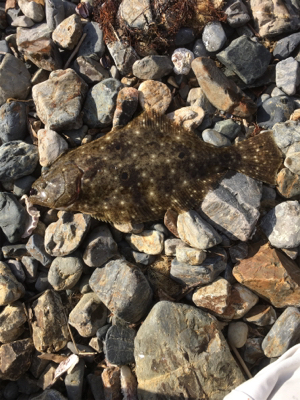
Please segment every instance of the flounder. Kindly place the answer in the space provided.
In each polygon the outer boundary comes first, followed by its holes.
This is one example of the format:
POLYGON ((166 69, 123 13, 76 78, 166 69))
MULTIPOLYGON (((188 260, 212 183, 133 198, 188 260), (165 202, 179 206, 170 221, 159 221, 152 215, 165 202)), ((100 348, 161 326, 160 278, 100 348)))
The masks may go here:
POLYGON ((123 223, 130 222, 137 223, 161 219, 167 209, 172 209, 180 213, 197 207, 206 194, 221 178, 227 170, 235 170, 261 181, 275 185, 277 172, 282 163, 282 156, 273 138, 272 132, 266 132, 232 146, 219 148, 202 141, 196 134, 174 124, 166 117, 144 112, 124 127, 113 130, 101 138, 72 150, 58 158, 47 171, 33 184, 30 199, 32 203, 56 209, 86 213, 98 219, 114 223, 123 223))

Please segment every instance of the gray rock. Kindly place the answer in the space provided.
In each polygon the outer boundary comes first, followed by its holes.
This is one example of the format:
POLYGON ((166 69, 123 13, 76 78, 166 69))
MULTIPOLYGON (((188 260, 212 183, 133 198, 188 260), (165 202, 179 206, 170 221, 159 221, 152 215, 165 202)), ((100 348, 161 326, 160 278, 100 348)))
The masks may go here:
POLYGON ((14 98, 22 100, 26 99, 30 91, 31 85, 31 76, 23 62, 11 54, 6 54, 3 59, 0 65, 0 79, 1 83, 0 90, 0 107, 4 104, 8 98, 14 98), (15 77, 18 76, 18 79, 15 77))
POLYGON ((73 354, 77 354, 81 353, 81 356, 85 361, 90 363, 94 362, 95 357, 94 354, 90 354, 84 355, 82 353, 93 353, 94 351, 92 347, 76 343, 77 350, 75 347, 74 343, 70 341, 69 341, 67 345, 67 347, 73 354))
POLYGON ((58 133, 52 130, 48 129, 40 129, 38 132, 38 144, 39 158, 39 162, 42 167, 48 167, 62 154, 67 151, 68 145, 65 139, 61 137, 58 133))
POLYGON ((140 60, 135 61, 132 67, 132 74, 140 79, 159 79, 168 74, 173 70, 173 64, 169 57, 167 56, 154 55, 150 55, 140 60))
POLYGON ((120 324, 116 324, 118 325, 114 325, 108 329, 105 339, 104 353, 107 360, 111 363, 115 365, 122 365, 129 364, 134 362, 134 339, 136 334, 135 330, 126 326, 120 324))
POLYGON ((47 25, 51 31, 54 31, 57 26, 65 19, 65 11, 64 2, 61 0, 45 0, 45 9, 46 19, 47 25))
POLYGON ((38 268, 39 264, 37 260, 36 259, 32 257, 25 256, 23 257, 22 258, 22 264, 24 265, 24 269, 26 277, 26 282, 29 283, 35 282, 37 280, 38 268))
POLYGON ((271 95, 271 97, 281 96, 285 96, 285 94, 282 90, 277 87, 276 87, 272 90, 271 95))
POLYGON ((241 126, 235 122, 231 119, 228 119, 216 122, 213 128, 213 130, 215 130, 225 136, 231 141, 235 139, 241 131, 241 126))
POLYGON ((106 264, 104 268, 97 268, 91 276, 89 284, 92 289, 106 306, 112 312, 118 317, 128 322, 137 322, 145 315, 149 308, 152 300, 152 291, 148 282, 140 270, 126 261, 120 260, 116 260, 106 264))
POLYGON ((256 305, 245 315, 243 319, 247 322, 252 323, 258 326, 264 326, 273 325, 275 322, 277 318, 275 309, 270 305, 256 305))
POLYGON ((93 87, 88 93, 84 106, 83 110, 84 114, 84 123, 88 125, 91 128, 101 128, 109 126, 112 122, 115 109, 117 96, 119 91, 123 86, 120 81, 112 78, 108 78, 93 86, 93 87))
POLYGON ((22 264, 19 260, 9 259, 5 261, 7 262, 6 263, 9 267, 11 271, 18 281, 22 283, 24 282, 26 278, 24 270, 22 266, 22 264))
POLYGON ((197 39, 195 42, 193 49, 193 51, 195 58, 200 57, 207 57, 209 55, 208 51, 207 51, 202 39, 197 39))
POLYGON ((244 25, 249 22, 250 18, 247 8, 244 3, 240 0, 229 2, 228 8, 227 6, 224 11, 227 17, 226 21, 231 27, 236 28, 240 27, 244 25))
POLYGON ((0 58, 0 64, 3 59, 6 53, 12 54, 11 53, 11 51, 7 41, 5 40, 0 40, 0 53, 1 51, 0 58))
POLYGON ((85 367, 85 363, 83 359, 81 359, 78 363, 72 370, 71 372, 66 375, 65 380, 65 384, 68 397, 68 400, 81 400, 82 398, 83 392, 82 394, 83 389, 84 377, 85 367))
POLYGON ((73 65, 74 69, 78 74, 86 83, 91 84, 95 84, 104 80, 105 79, 109 78, 109 73, 106 69, 101 66, 101 64, 92 58, 87 56, 79 56, 75 61, 73 65))
POLYGON ((34 21, 26 16, 25 15, 21 15, 21 16, 16 17, 12 23, 11 26, 20 27, 30 28, 31 27, 34 25, 34 21))
POLYGON ((285 159, 284 164, 289 170, 295 174, 300 174, 300 152, 292 152, 289 150, 285 159))
POLYGON ((17 301, 5 307, 0 314, 0 341, 3 343, 9 343, 15 340, 23 333, 25 328, 24 325, 27 321, 27 318, 23 306, 21 302, 17 301))
POLYGON ((20 240, 26 228, 27 214, 25 210, 17 200, 13 194, 4 192, 0 192, 0 226, 5 236, 10 243, 14 243, 20 240))
POLYGON ((223 45, 224 46, 227 39, 226 35, 221 23, 219 21, 215 21, 209 23, 205 25, 203 32, 202 37, 203 42, 207 51, 212 52, 216 52, 222 49, 223 45))
POLYGON ((229 248, 229 252, 232 263, 235 263, 247 257, 248 253, 248 244, 244 242, 240 242, 239 244, 232 246, 229 248))
POLYGON ((87 35, 82 43, 76 57, 84 56, 88 56, 93 58, 97 60, 104 54, 105 49, 105 45, 103 39, 103 33, 98 23, 93 21, 86 23, 83 29, 83 34, 86 33, 87 35))
POLYGON ((50 75, 48 80, 34 86, 32 92, 33 99, 35 103, 38 115, 41 120, 46 126, 47 129, 51 129, 57 131, 64 129, 74 129, 82 127, 82 115, 81 110, 84 99, 88 89, 87 85, 71 68, 64 70, 53 71, 50 75), (59 102, 54 100, 59 98, 59 102))
POLYGON ((0 288, 1 286, 0 295, 0 304, 1 306, 13 303, 25 294, 25 289, 23 285, 17 281, 17 280, 6 263, 0 261, 0 288))
POLYGON ((262 348, 266 356, 270 358, 273 357, 278 357, 284 354, 286 351, 297 343, 299 343, 300 335, 300 311, 295 307, 288 307, 279 317, 263 340, 262 344, 262 348))
POLYGON ((2 345, 0 349, 0 374, 2 380, 10 380, 15 381, 19 379, 29 368, 31 363, 32 355, 34 348, 32 341, 29 337, 28 339, 24 339, 5 344, 2 345))
POLYGON ((3 143, 11 141, 24 139, 24 138, 27 133, 27 113, 26 111, 27 107, 26 103, 12 101, 12 102, 4 104, 0 109, 0 138, 3 143))
POLYGON ((217 147, 221 147, 230 146, 231 144, 230 139, 217 131, 218 130, 212 129, 205 129, 202 133, 202 137, 204 142, 211 144, 217 147))
POLYGON ((91 292, 91 293, 84 294, 80 300, 73 309, 69 315, 69 324, 76 328, 79 334, 83 337, 91 337, 95 335, 98 329, 105 325, 107 316, 107 309, 95 293, 91 292))
POLYGON ((105 226, 104 224, 97 227, 88 235, 84 244, 85 250, 83 255, 83 259, 85 263, 90 267, 100 267, 113 257, 118 256, 118 250, 116 242, 115 242, 109 229, 106 224, 105 226))
POLYGON ((32 185, 32 183, 37 179, 34 177, 29 175, 15 180, 14 182, 13 193, 18 197, 20 197, 28 193, 32 185))
POLYGON ((59 391, 52 389, 47 389, 43 391, 43 393, 37 396, 31 398, 33 399, 30 400, 67 400, 67 398, 62 395, 59 391))
POLYGON ((56 257, 53 261, 50 267, 48 275, 48 281, 56 291, 65 290, 73 288, 79 280, 82 274, 83 268, 83 263, 79 257, 71 256, 66 256, 64 257, 56 257))
POLYGON ((175 256, 176 254, 177 248, 186 246, 186 244, 180 239, 174 238, 176 239, 169 239, 165 240, 164 245, 164 251, 167 256, 175 256))
POLYGON ((261 222, 261 228, 268 238, 272 246, 279 248, 292 248, 296 247, 300 245, 300 233, 298 228, 298 224, 300 224, 300 206, 298 201, 286 201, 278 205, 266 214, 263 218, 261 222))
POLYGON ((36 22, 40 22, 44 19, 45 15, 44 9, 43 5, 37 2, 33 2, 28 0, 18 0, 18 4, 20 8, 24 15, 36 22))
POLYGON ((272 129, 276 123, 284 122, 289 119, 290 116, 293 112, 295 107, 294 102, 290 97, 286 96, 277 96, 268 99, 262 103, 262 105, 258 108, 257 113, 257 122, 259 126, 265 129, 272 129))
POLYGON ((94 374, 90 374, 86 377, 93 395, 95 400, 100 400, 104 399, 104 394, 103 383, 101 378, 102 377, 94 374))
POLYGON ((4 258, 18 258, 18 259, 25 255, 30 255, 26 248, 26 245, 24 244, 17 244, 13 245, 7 245, 2 247, 2 251, 4 258))
POLYGON ((4 182, 17 179, 30 174, 34 171, 38 163, 38 154, 37 147, 33 145, 20 141, 11 141, 13 142, 4 143, 0 148, 0 181, 4 182))
POLYGON ((230 174, 226 175, 224 183, 221 181, 219 187, 207 194, 201 206, 202 215, 209 223, 234 241, 238 239, 245 241, 250 238, 260 214, 256 207, 261 197, 261 184, 252 179, 242 174, 230 174), (252 195, 252 188, 255 190, 252 195))
POLYGON ((152 264, 156 259, 156 256, 134 251, 132 251, 131 254, 133 258, 135 263, 145 265, 147 266, 152 264))
MULTIPOLYGON (((32 394, 37 392, 40 391, 40 386, 39 388, 37 380, 31 378, 31 376, 27 373, 26 373, 20 377, 17 382, 17 383, 19 387, 19 392, 23 394, 24 397, 25 393, 27 395, 32 395, 32 394)), ((27 399, 23 397, 24 400, 27 399)))
POLYGON ((257 361, 265 356, 261 348, 262 340, 264 339, 260 338, 248 338, 246 342, 244 347, 243 356, 244 361, 252 365, 257 363, 257 361))
POLYGON ((287 122, 280 123, 276 123, 273 128, 274 136, 275 141, 278 147, 282 150, 284 154, 286 154, 290 146, 294 144, 295 142, 299 142, 300 140, 300 125, 298 121, 285 121, 287 122))
POLYGON ((220 400, 235 387, 244 381, 243 376, 232 356, 228 346, 214 318, 208 314, 191 306, 162 301, 154 306, 138 331, 135 342, 136 375, 139 383, 138 390, 138 399, 143 400, 149 399, 149 393, 151 393, 151 400, 157 400, 161 398, 179 398, 183 396, 192 400, 206 397, 212 400, 220 400), (164 363, 158 363, 162 358, 164 363), (186 372, 192 369, 193 373, 186 372))
POLYGON ((244 346, 247 340, 248 333, 249 329, 247 324, 243 322, 239 321, 237 322, 230 322, 228 326, 228 335, 227 337, 230 344, 237 348, 240 348, 244 346))
MULTIPOLYGON (((209 101, 205 95, 202 89, 200 87, 198 88, 191 88, 188 95, 187 100, 187 105, 194 105, 203 108, 206 113, 210 115, 215 113, 216 109, 209 101)), ((203 123, 201 126, 202 127, 203 123)))
POLYGON ((7 400, 15 400, 17 399, 19 394, 19 390, 18 386, 16 382, 10 381, 5 387, 3 391, 4 398, 7 400))
POLYGON ((52 258, 45 250, 44 242, 44 238, 38 234, 33 234, 29 239, 26 245, 27 250, 31 255, 33 257, 40 262, 43 266, 47 266, 52 262, 52 258))
POLYGON ((119 18, 125 22, 130 28, 146 29, 149 23, 153 22, 150 4, 150 0, 124 0, 121 4, 119 8, 118 14, 119 18))
POLYGON ((51 288, 51 287, 48 281, 48 276, 47 272, 42 272, 44 271, 40 272, 35 283, 35 288, 38 293, 44 292, 46 290, 51 288))
POLYGON ((76 14, 72 14, 72 15, 63 20, 55 29, 52 34, 52 38, 54 42, 60 47, 67 50, 73 50, 77 44, 82 35, 82 25, 80 17, 76 14))
POLYGON ((294 95, 300 82, 300 68, 299 63, 292 57, 290 57, 281 61, 276 64, 276 83, 277 87, 281 89, 288 95, 294 95))
POLYGON ((205 251, 192 248, 188 247, 178 247, 177 245, 176 250, 176 258, 179 263, 183 263, 191 265, 198 265, 202 264, 205 259, 207 255, 205 251))
POLYGON ((246 36, 242 36, 232 41, 230 45, 226 49, 219 53, 217 55, 218 60, 222 62, 225 66, 233 71, 247 84, 253 83, 257 79, 266 71, 272 56, 270 52, 262 44, 258 43, 246 36))
POLYGON ((64 133, 64 136, 71 145, 78 146, 82 144, 82 140, 86 135, 88 131, 88 127, 87 125, 83 125, 82 127, 78 129, 64 130, 63 135, 64 133))
POLYGON ((194 41, 195 37, 195 35, 193 29, 186 27, 184 27, 179 29, 174 39, 174 45, 180 47, 190 43, 194 41))
POLYGON ((213 253, 204 260, 201 265, 192 265, 185 263, 179 262, 176 258, 171 262, 170 276, 173 280, 183 285, 192 285, 198 282, 203 285, 213 282, 226 268, 226 254, 220 247, 217 252, 223 255, 217 255, 213 253))
POLYGON ((281 60, 285 59, 290 56, 300 43, 300 33, 298 32, 293 34, 292 34, 280 40, 278 40, 273 51, 273 54, 274 58, 281 60))
POLYGON ((139 57, 136 52, 131 46, 127 45, 120 41, 116 41, 107 44, 107 47, 111 55, 118 70, 122 75, 126 75, 132 72, 132 67, 135 61, 139 60, 139 57))

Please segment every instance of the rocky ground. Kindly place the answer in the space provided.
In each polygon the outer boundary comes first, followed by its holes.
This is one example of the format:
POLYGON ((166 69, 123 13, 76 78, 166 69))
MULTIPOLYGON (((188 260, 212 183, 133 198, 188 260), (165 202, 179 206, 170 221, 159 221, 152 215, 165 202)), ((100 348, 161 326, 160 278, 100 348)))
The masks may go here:
POLYGON ((300 99, 299 95, 300 71, 300 10, 289 0, 281 4, 273 0, 230 1, 224 4, 196 2, 192 14, 185 1, 154 0, 132 0, 96 2, 92 13, 92 2, 78 4, 64 0, 6 0, 0 7, 0 195, 1 256, 0 267, 0 398, 8 400, 83 399, 108 400, 201 399, 220 400, 234 388, 277 358, 300 340, 300 279, 299 275, 300 217, 300 99), (276 188, 238 173, 228 173, 215 190, 211 190, 197 209, 178 215, 168 210, 163 221, 140 224, 108 225, 83 214, 39 208, 41 218, 21 197, 29 194, 31 184, 65 151, 103 136, 113 127, 124 125, 143 110, 153 109, 188 129, 194 130, 201 139, 216 146, 228 146, 266 129, 273 130, 276 143, 285 156, 284 166, 278 174, 276 188))

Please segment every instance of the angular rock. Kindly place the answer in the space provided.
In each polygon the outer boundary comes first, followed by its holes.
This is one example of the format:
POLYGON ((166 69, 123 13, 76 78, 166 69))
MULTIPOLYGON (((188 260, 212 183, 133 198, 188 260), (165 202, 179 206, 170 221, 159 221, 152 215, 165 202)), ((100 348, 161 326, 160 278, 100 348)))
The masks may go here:
POLYGON ((280 316, 274 324, 271 329, 265 337, 262 343, 262 348, 266 356, 270 358, 273 357, 278 357, 282 355, 290 348, 299 342, 300 336, 300 312, 297 308, 293 307, 288 307, 280 316))
POLYGON ((148 24, 152 22, 152 15, 150 5, 150 0, 124 0, 119 8, 118 14, 119 18, 123 20, 130 28, 147 29, 148 24))
POLYGON ((202 39, 206 49, 209 52, 216 52, 220 50, 225 45, 227 38, 224 30, 220 21, 214 21, 205 25, 202 36, 202 39))
POLYGON ((121 400, 122 395, 121 394, 120 375, 120 371, 119 367, 114 366, 106 368, 102 373, 101 376, 103 384, 104 390, 104 398, 107 399, 121 400))
POLYGON ((98 23, 94 21, 86 23, 83 29, 82 34, 86 33, 87 35, 82 43, 76 57, 85 56, 89 56, 97 60, 104 54, 105 49, 105 45, 103 39, 103 33, 98 23))
POLYGON ((58 221, 51 224, 46 228, 45 237, 45 248, 48 254, 55 256, 62 256, 69 255, 78 248, 86 234, 90 226, 91 221, 91 217, 85 214, 79 213, 74 214, 69 212, 60 212, 58 221))
POLYGON ((191 210, 183 213, 178 216, 177 226, 178 232, 180 239, 187 243, 192 247, 202 250, 207 249, 221 243, 222 239, 213 227, 212 227, 205 221, 200 217, 196 211, 191 210))
POLYGON ((152 300, 152 291, 148 282, 140 270, 133 265, 126 261, 120 260, 108 262, 103 268, 97 268, 92 275, 89 282, 91 288, 99 297, 106 307, 118 317, 128 322, 137 322, 143 317, 148 310, 152 300))
POLYGON ((117 96, 122 87, 121 82, 117 80, 112 78, 108 78, 97 84, 89 91, 85 102, 83 110, 84 114, 84 123, 88 125, 91 128, 101 128, 109 126, 112 122, 113 116, 115 109, 117 96))
POLYGON ((116 103, 116 107, 113 118, 113 127, 118 126, 123 126, 127 124, 131 119, 137 108, 138 104, 138 90, 134 88, 130 87, 125 87, 118 92, 116 103))
POLYGON ((3 306, 14 302, 24 295, 25 289, 23 285, 17 281, 17 280, 6 263, 0 261, 0 305, 3 306))
POLYGON ((19 379, 30 367, 32 355, 34 348, 32 341, 33 340, 29 338, 12 342, 7 344, 3 344, 0 348, 0 373, 1 379, 15 381, 19 379))
POLYGON ((228 306, 228 302, 231 291, 231 286, 229 282, 223 278, 217 278, 216 280, 209 284, 203 287, 201 287, 195 290, 192 299, 197 307, 202 307, 209 310, 218 315, 222 315, 228 306))
POLYGON ((244 94, 236 85, 233 81, 229 80, 217 66, 214 61, 206 57, 197 57, 192 63, 192 67, 201 88, 212 105, 213 105, 220 110, 227 112, 240 117, 246 118, 253 114, 256 110, 256 106, 249 97, 244 94))
POLYGON ((263 75, 265 71, 266 71, 271 59, 271 54, 266 47, 246 36, 242 36, 230 42, 230 45, 217 55, 218 60, 228 68, 236 73, 246 84, 250 84, 263 75))
POLYGON ((106 263, 110 259, 118 255, 118 248, 107 225, 103 224, 95 228, 87 237, 84 244, 85 250, 83 255, 83 259, 86 265, 90 267, 99 267, 106 263))
POLYGON ((34 86, 32 92, 33 99, 35 103, 38 115, 42 122, 46 125, 46 129, 58 130, 67 129, 74 129, 82 127, 82 116, 81 111, 83 100, 88 89, 87 84, 71 69, 70 68, 63 70, 53 71, 50 75, 48 80, 34 86))
POLYGON ((243 242, 242 242, 238 244, 229 248, 229 252, 231 260, 234 263, 238 262, 243 259, 247 257, 248 253, 248 247, 247 243, 243 242))
POLYGON ((274 136, 275 141, 278 147, 282 150, 284 154, 286 154, 290 146, 299 141, 300 141, 300 125, 298 121, 285 121, 287 122, 280 123, 276 123, 273 128, 274 136))
POLYGON ((40 165, 45 167, 49 166, 62 154, 68 149, 68 145, 66 141, 58 134, 55 131, 46 129, 40 129, 38 132, 38 143, 39 159, 40 165))
POLYGON ((151 55, 139 60, 135 61, 132 67, 132 74, 140 79, 159 79, 168 74, 173 70, 173 64, 168 56, 160 55, 151 55))
POLYGON ((240 319, 258 302, 259 298, 258 296, 244 286, 237 283, 231 286, 231 293, 228 300, 228 306, 222 315, 222 318, 227 319, 240 319))
POLYGON ((44 242, 44 238, 38 234, 33 234, 29 239, 26 245, 26 248, 30 255, 40 262, 43 266, 47 266, 51 263, 52 259, 52 258, 45 250, 44 242))
POLYGON ((240 0, 230 2, 224 11, 227 17, 226 21, 231 27, 236 28, 240 27, 246 24, 251 18, 248 12, 248 10, 244 3, 240 0))
POLYGON ((26 99, 30 91, 31 85, 31 77, 25 65, 22 61, 10 54, 6 54, 3 59, 0 65, 0 79, 1 83, 0 90, 0 107, 4 104, 8 98, 14 98, 22 100, 26 99), (14 78, 18 76, 17 80, 14 78))
POLYGON ((290 57, 281 61, 276 64, 276 86, 284 91, 288 95, 290 96, 295 94, 298 86, 300 82, 300 70, 299 63, 292 57, 290 57))
POLYGON ((105 339, 105 344, 104 351, 106 359, 112 364, 117 365, 122 365, 129 364, 134 362, 134 339, 137 332, 133 329, 120 324, 114 325, 108 329, 105 339))
POLYGON ((160 114, 164 114, 168 108, 170 104, 172 99, 171 92, 167 85, 161 82, 152 80, 146 80, 138 86, 139 94, 139 102, 144 111, 148 111, 153 110, 160 114))
POLYGON ((83 263, 79 257, 66 256, 64 257, 56 257, 53 261, 50 267, 48 275, 48 281, 56 291, 71 289, 73 287, 74 287, 79 280, 82 274, 83 268, 83 263))
POLYGON ((277 176, 277 186, 276 188, 280 195, 288 199, 295 197, 300 195, 300 176, 291 172, 288 168, 285 168, 281 169, 277 176))
POLYGON ((287 154, 285 159, 284 164, 291 172, 295 174, 300 175, 300 152, 292 152, 289 150, 287 154))
POLYGON ((121 232, 126 233, 132 233, 136 234, 141 233, 144 229, 144 224, 142 223, 137 224, 129 222, 130 223, 118 224, 114 224, 114 228, 115 228, 121 232))
POLYGON ((44 19, 45 15, 44 8, 42 4, 37 1, 22 0, 18 0, 18 4, 20 8, 24 15, 36 22, 40 22, 44 19))
POLYGON ((248 338, 246 342, 244 347, 243 358, 246 363, 252 364, 256 364, 258 360, 264 357, 264 354, 261 348, 262 340, 264 339, 260 338, 248 338))
POLYGON ((287 256, 278 250, 269 247, 269 245, 263 245, 254 256, 240 261, 240 263, 234 267, 233 272, 234 277, 242 284, 269 301, 275 307, 281 308, 289 306, 300 306, 300 286, 299 269, 296 263, 287 256))
POLYGON ((0 226, 5 236, 10 243, 14 243, 20 240, 26 228, 27 214, 25 210, 22 206, 17 200, 13 194, 4 192, 0 192, 0 226))
MULTIPOLYGON (((182 247, 176 246, 176 258, 178 262, 182 263, 186 263, 190 265, 198 265, 202 264, 204 260, 205 260, 207 255, 205 251, 187 247, 182 247)), ((165 253, 166 251, 166 243, 165 245, 165 253)), ((179 240, 177 239, 169 239, 172 240, 179 240)))
POLYGON ((121 41, 115 41, 107 44, 107 47, 110 53, 119 72, 124 76, 132 72, 132 67, 135 61, 139 60, 139 56, 133 48, 127 44, 126 44, 121 41))
MULTIPOLYGON (((167 256, 175 256, 176 254, 177 248, 184 247, 187 245, 180 239, 167 239, 164 243, 164 251, 167 256)), ((195 248, 194 250, 197 251, 195 248)), ((194 249, 190 249, 192 250, 194 249)), ((180 262, 182 262, 181 260, 180 262)))
POLYGON ((300 222, 300 206, 298 201, 287 201, 279 204, 264 216, 261 222, 261 228, 268 238, 271 244, 272 245, 277 248, 292 248, 297 247, 300 243, 300 233, 297 227, 300 222))
POLYGON ((27 114, 26 110, 27 108, 26 103, 13 101, 4 104, 0 109, 0 138, 2 143, 9 142, 15 140, 23 140, 27 133, 27 123, 26 125, 27 114))
POLYGON ((136 373, 138 382, 138 399, 143 400, 148 399, 150 392, 153 400, 163 397, 168 398, 179 398, 183 396, 192 400, 206 397, 212 400, 220 400, 235 387, 244 381, 242 374, 231 355, 227 344, 217 326, 215 319, 202 311, 187 305, 161 301, 154 306, 139 330, 135 340, 136 373), (163 357, 163 364, 157 361, 163 357), (166 314, 169 318, 166 324, 166 314))
POLYGON ((50 31, 54 31, 57 26, 64 20, 65 16, 65 6, 64 8, 65 3, 61 0, 45 0, 46 21, 50 31))
POLYGON ((290 97, 286 96, 277 96, 265 100, 262 104, 258 109, 257 114, 257 122, 259 126, 265 129, 273 129, 274 125, 281 122, 284 122, 289 119, 294 110, 295 106, 293 101, 290 97))
POLYGON ((84 294, 80 300, 73 309, 69 315, 69 324, 76 328, 79 334, 83 337, 91 337, 95 335, 98 329, 105 325, 107 316, 107 309, 96 294, 92 292, 90 293, 84 294))
POLYGON ((17 28, 17 43, 18 49, 22 54, 28 58, 38 67, 48 71, 53 71, 62 68, 62 60, 59 52, 57 48, 51 38, 51 32, 48 27, 46 23, 36 25, 30 29, 24 28, 17 28))
POLYGON ((0 314, 0 341, 3 343, 9 343, 15 340, 23 333, 25 328, 24 325, 27 319, 23 306, 21 302, 16 301, 12 304, 6 306, 0 314))
POLYGON ((32 327, 33 332, 32 335, 33 340, 36 350, 50 353, 57 352, 66 346, 69 339, 69 335, 64 307, 60 297, 57 293, 52 290, 48 290, 38 298, 32 305, 33 318, 32 327))
POLYGON ((52 34, 52 38, 54 42, 60 47, 67 50, 73 50, 82 35, 82 26, 80 18, 77 14, 74 14, 69 17, 65 19, 57 26, 52 34))
POLYGON ((73 65, 74 69, 77 73, 86 83, 91 84, 95 84, 104 80, 105 79, 109 78, 109 72, 104 68, 103 68, 101 64, 92 58, 87 56, 79 56, 75 61, 73 65))
POLYGON ((82 359, 80 359, 77 365, 66 375, 65 380, 65 384, 68 397, 68 400, 81 400, 83 396, 83 392, 82 394, 84 381, 85 365, 85 361, 82 359))
POLYGON ((162 252, 164 245, 164 236, 162 233, 155 230, 146 230, 139 234, 129 234, 125 236, 126 240, 130 245, 133 249, 147 254, 154 255, 160 254, 162 252))
POLYGON ((274 308, 272 306, 268 305, 256 305, 244 316, 244 320, 250 323, 253 323, 258 326, 262 326, 273 325, 276 320, 276 312, 274 308))
POLYGON ((8 259, 6 262, 14 276, 16 277, 18 281, 22 283, 24 282, 26 277, 25 274, 24 270, 20 261, 12 259, 8 259))
POLYGON ((241 131, 241 126, 232 120, 230 119, 224 119, 226 120, 219 121, 214 125, 213 129, 217 131, 228 138, 230 140, 234 140, 238 135, 241 131))
POLYGON ((273 51, 273 54, 274 58, 281 60, 288 58, 291 53, 295 50, 300 43, 300 33, 298 32, 297 32, 277 41, 277 42, 273 51))
POLYGON ((37 260, 32 257, 31 257, 26 256, 22 257, 22 264, 24 265, 24 269, 26 277, 26 283, 31 283, 36 281, 37 280, 38 270, 39 264, 37 260))
POLYGON ((90 374, 86 377, 93 395, 95 400, 101 400, 104 398, 104 394, 103 383, 101 378, 102 377, 95 374, 90 374))
POLYGON ((181 126, 186 129, 189 130, 193 130, 197 128, 202 122, 205 116, 205 111, 200 107, 193 105, 194 106, 187 107, 183 107, 178 109, 173 112, 166 114, 167 117, 177 125, 181 126))

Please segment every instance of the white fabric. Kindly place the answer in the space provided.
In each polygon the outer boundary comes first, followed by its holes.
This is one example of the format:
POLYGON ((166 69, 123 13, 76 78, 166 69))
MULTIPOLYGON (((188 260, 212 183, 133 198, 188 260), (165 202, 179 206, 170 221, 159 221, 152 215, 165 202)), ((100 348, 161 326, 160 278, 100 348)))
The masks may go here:
POLYGON ((245 382, 232 391, 232 392, 225 396, 223 400, 300 400, 300 344, 293 347, 286 352, 276 361, 264 368, 251 379, 245 382))

